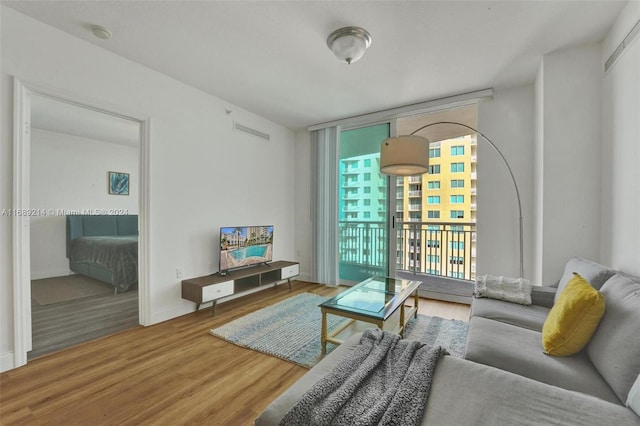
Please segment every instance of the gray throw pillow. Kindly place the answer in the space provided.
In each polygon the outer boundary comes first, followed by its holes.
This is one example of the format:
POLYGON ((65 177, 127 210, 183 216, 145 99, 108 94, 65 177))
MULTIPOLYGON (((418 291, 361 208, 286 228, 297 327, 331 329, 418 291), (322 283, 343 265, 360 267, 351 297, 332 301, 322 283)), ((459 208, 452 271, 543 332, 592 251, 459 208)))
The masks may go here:
POLYGON ((595 262, 579 257, 575 257, 568 260, 565 266, 564 272, 559 282, 555 296, 554 303, 556 302, 560 294, 567 284, 573 277, 573 273, 577 273, 593 286, 598 291, 602 286, 615 272, 595 262))
POLYGON ((630 390, 640 371, 640 340, 639 336, 640 324, 640 284, 620 274, 616 274, 605 283, 600 290, 605 299, 605 312, 598 326, 587 347, 587 353, 594 366, 616 394, 624 405, 630 390))

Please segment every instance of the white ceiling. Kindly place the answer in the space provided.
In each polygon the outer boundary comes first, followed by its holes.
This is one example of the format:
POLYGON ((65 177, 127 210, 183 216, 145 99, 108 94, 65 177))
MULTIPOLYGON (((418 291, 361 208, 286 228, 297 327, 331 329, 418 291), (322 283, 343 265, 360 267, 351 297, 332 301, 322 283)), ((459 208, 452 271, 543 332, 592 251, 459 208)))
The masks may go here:
POLYGON ((491 87, 498 89, 533 82, 542 54, 564 48, 601 40, 626 2, 613 0, 459 1, 53 1, 3 1, 3 4, 60 29, 293 129, 337 119, 491 87), (363 58, 350 66, 338 61, 326 45, 326 38, 333 29, 349 25, 361 26, 371 33, 373 42, 363 58), (88 28, 92 24, 104 25, 112 31, 113 37, 107 41, 94 37, 88 28))
POLYGON ((140 133, 140 126, 138 122, 116 116, 103 112, 94 110, 77 105, 53 99, 38 94, 31 97, 31 127, 51 131, 122 145, 134 147, 139 147, 140 133))

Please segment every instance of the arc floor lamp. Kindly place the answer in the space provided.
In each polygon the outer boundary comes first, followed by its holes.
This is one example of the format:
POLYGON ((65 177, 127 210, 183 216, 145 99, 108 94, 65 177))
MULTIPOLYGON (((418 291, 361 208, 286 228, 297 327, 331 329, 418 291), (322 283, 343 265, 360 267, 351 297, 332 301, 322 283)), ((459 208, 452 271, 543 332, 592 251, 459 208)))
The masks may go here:
POLYGON ((520 277, 524 277, 523 256, 523 220, 520 194, 515 177, 510 166, 505 157, 495 144, 485 135, 472 127, 458 122, 440 121, 425 125, 415 130, 409 135, 403 135, 389 138, 382 142, 380 153, 380 172, 392 176, 407 176, 428 173, 429 169, 429 139, 415 134, 427 128, 438 125, 454 125, 461 126, 477 134, 492 147, 502 160, 508 171, 512 181, 516 195, 519 218, 519 247, 520 277))

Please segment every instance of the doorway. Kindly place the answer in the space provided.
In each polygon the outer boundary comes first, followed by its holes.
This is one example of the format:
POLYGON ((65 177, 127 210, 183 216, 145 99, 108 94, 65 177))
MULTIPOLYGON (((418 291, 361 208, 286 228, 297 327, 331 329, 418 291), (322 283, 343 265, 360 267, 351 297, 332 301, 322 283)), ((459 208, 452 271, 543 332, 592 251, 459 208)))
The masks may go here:
MULTIPOLYGON (((133 302, 138 313, 134 323, 145 325, 149 323, 148 300, 148 142, 149 121, 135 118, 43 89, 28 86, 15 79, 14 113, 17 119, 14 134, 14 207, 19 211, 35 212, 14 218, 14 341, 15 345, 14 362, 15 368, 27 362, 27 354, 34 349, 34 335, 31 321, 37 302, 32 300, 31 280, 70 276, 70 272, 66 255, 66 216, 70 214, 137 214, 138 228, 138 295, 133 302), (110 199, 108 181, 110 172, 127 173, 130 186, 128 191, 110 199)), ((75 323, 84 319, 76 318, 75 323)))
POLYGON ((380 143, 390 136, 391 126, 389 122, 370 126, 340 131, 338 186, 338 255, 340 284, 351 285, 362 281, 371 276, 381 276, 394 275, 390 270, 389 251, 388 177, 380 173, 380 143))

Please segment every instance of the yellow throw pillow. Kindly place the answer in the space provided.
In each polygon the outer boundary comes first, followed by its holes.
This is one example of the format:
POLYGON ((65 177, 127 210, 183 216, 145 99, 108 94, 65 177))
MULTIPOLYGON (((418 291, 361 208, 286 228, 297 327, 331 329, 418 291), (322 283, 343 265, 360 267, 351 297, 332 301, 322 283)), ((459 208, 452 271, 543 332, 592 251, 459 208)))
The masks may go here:
POLYGON ((542 346, 545 354, 557 356, 568 356, 577 353, 588 343, 604 313, 605 307, 605 300, 603 295, 596 290, 582 277, 574 272, 573 278, 568 282, 550 311, 544 323, 542 330, 542 346))

